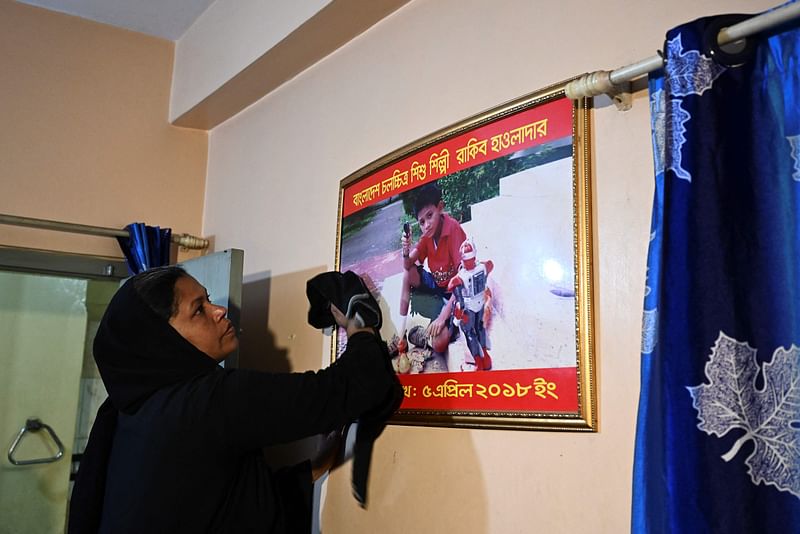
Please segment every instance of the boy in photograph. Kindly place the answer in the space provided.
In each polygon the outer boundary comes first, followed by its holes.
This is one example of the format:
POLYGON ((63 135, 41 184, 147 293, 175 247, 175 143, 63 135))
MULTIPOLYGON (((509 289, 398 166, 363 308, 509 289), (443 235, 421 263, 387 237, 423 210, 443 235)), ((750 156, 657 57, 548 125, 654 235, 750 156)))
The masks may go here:
POLYGON ((461 260, 460 248, 467 236, 459 222, 444 211, 444 204, 441 191, 438 185, 432 183, 421 187, 415 198, 413 208, 422 235, 416 246, 412 247, 410 232, 403 232, 401 239, 401 248, 404 273, 401 289, 400 311, 401 321, 399 332, 400 342, 398 347, 401 353, 407 351, 406 330, 411 293, 421 292, 442 298, 443 305, 437 317, 433 318, 425 330, 412 330, 408 340, 418 346, 424 346, 427 342, 435 352, 444 353, 458 330, 452 324, 452 314, 454 303, 454 297, 448 289, 448 284, 458 271, 461 260), (427 259, 427 268, 423 267, 427 259))

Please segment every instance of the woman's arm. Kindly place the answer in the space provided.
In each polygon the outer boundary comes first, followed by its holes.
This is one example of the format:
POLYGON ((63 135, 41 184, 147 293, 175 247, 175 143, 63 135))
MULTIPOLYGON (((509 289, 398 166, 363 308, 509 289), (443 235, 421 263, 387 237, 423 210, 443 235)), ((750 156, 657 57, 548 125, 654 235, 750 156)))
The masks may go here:
POLYGON ((351 338, 351 345, 339 359, 327 368, 316 372, 277 374, 243 370, 227 371, 219 386, 219 395, 229 444, 246 449, 286 442, 337 429, 366 413, 399 404, 402 399, 402 388, 391 366, 383 341, 369 333, 351 338))

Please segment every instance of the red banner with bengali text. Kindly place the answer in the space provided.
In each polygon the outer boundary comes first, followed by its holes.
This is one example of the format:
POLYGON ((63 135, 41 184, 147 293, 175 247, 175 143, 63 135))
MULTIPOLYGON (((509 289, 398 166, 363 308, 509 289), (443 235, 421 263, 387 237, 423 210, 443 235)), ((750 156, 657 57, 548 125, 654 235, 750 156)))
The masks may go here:
POLYGON ((578 413, 577 367, 486 371, 482 372, 399 375, 406 395, 400 409, 405 410, 493 411, 540 412, 578 413))
POLYGON ((571 100, 562 98, 488 124, 442 142, 398 161, 346 187, 343 194, 342 216, 345 217, 382 200, 451 174, 527 148, 556 140, 572 134, 573 104, 571 100))

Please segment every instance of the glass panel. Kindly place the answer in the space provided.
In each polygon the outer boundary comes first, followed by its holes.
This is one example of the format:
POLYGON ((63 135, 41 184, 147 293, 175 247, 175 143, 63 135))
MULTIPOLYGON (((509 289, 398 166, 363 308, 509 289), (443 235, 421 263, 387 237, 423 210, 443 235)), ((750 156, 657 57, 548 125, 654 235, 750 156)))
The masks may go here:
MULTIPOLYGON (((87 280, 4 272, 0 272, 0 395, 0 442, 9 447, 28 418, 34 417, 51 426, 62 442, 65 450, 62 458, 52 463, 23 466, 13 466, 4 454, 0 463, 0 514, 3 532, 59 533, 64 531, 69 483, 70 462, 75 434, 75 425, 87 327, 87 280)), ((47 433, 41 432, 24 434, 14 454, 15 459, 27 459, 53 456, 57 450, 47 433)))

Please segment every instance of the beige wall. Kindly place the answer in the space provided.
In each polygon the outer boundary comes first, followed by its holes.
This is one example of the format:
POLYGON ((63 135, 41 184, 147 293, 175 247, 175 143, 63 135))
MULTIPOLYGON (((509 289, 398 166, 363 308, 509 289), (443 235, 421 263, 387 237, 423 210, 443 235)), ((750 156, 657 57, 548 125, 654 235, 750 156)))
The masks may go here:
MULTIPOLYGON (((115 227, 137 220, 215 237, 216 248, 244 247, 249 302, 258 300, 262 288, 269 307, 250 331, 262 328, 272 350, 296 370, 318 366, 327 356, 325 340, 303 323, 302 280, 333 265, 338 183, 342 177, 409 141, 494 105, 581 72, 619 66, 653 54, 668 28, 696 17, 722 12, 752 12, 772 6, 773 0, 555 2, 452 0, 415 0, 372 29, 211 133, 204 225, 201 229, 206 158, 206 133, 173 128, 167 123, 173 47, 171 43, 0 0, 0 212, 115 227)), ((615 533, 629 531, 631 468, 639 378, 638 347, 652 188, 649 119, 645 92, 639 91, 632 110, 623 114, 601 102, 593 115, 596 300, 600 432, 583 434, 390 427, 377 445, 368 512, 359 509, 350 495, 348 470, 338 470, 330 479, 323 524, 324 532, 467 532, 471 533, 584 532, 615 533)), ((113 240, 0 226, 0 243, 118 256, 113 240)))
POLYGON ((302 2, 291 0, 273 0, 266 2, 259 0, 215 0, 176 43, 175 65, 172 83, 171 106, 171 120, 178 118, 252 63, 267 50, 273 47, 309 18, 330 2, 330 0, 306 0, 302 2))
MULTIPOLYGON (((284 281, 296 287, 296 302, 286 298, 264 321, 279 354, 286 354, 295 369, 314 365, 301 348, 318 343, 320 363, 326 354, 324 342, 307 325, 275 322, 274 314, 306 306, 296 274, 333 266, 338 180, 373 160, 423 135, 487 108, 584 71, 617 67, 654 54, 668 29, 693 18, 723 12, 753 12, 772 6, 773 0, 662 0, 590 2, 571 0, 556 2, 453 0, 416 0, 236 117, 211 131, 204 232, 215 236, 218 249, 235 245, 245 249, 245 273, 251 280, 266 279, 272 295, 289 293, 276 287, 284 281)), ((377 444, 369 511, 360 510, 350 494, 348 469, 337 471, 330 480, 323 520, 323 532, 440 533, 629 532, 632 454, 639 383, 640 319, 652 197, 652 172, 648 106, 645 91, 638 91, 631 111, 622 113, 600 100, 593 114, 594 199, 596 234, 596 314, 600 428, 598 434, 584 434, 391 427, 377 444)))
MULTIPOLYGON (((0 0, 0 187, 0 213, 118 228, 135 221, 172 228, 175 232, 200 234, 207 153, 207 133, 176 128, 168 123, 169 96, 174 48, 174 43, 11 2, 0 0)), ((67 234, 0 225, 0 244, 119 256, 119 248, 114 239, 67 234)))

